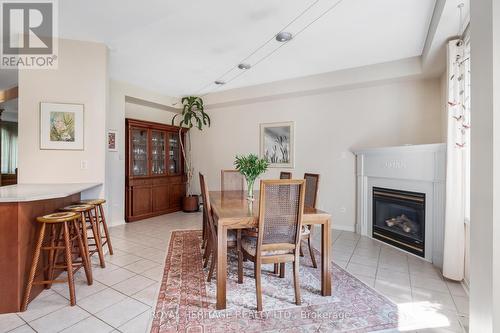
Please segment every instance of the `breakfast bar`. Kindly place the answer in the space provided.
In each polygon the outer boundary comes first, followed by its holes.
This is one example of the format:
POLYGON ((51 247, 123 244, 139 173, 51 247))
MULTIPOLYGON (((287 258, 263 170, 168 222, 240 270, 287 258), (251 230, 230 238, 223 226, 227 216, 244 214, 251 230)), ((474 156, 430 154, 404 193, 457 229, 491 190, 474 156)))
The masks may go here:
MULTIPOLYGON (((83 192, 95 189, 103 184, 97 183, 75 183, 73 184, 19 184, 0 188, 0 285, 9 287, 0 289, 0 313, 16 312, 20 311, 21 302, 33 254, 37 230, 36 217, 55 212, 63 207, 80 201, 83 192)), ((33 288, 32 295, 36 295, 42 291, 43 287, 39 285, 33 288)))

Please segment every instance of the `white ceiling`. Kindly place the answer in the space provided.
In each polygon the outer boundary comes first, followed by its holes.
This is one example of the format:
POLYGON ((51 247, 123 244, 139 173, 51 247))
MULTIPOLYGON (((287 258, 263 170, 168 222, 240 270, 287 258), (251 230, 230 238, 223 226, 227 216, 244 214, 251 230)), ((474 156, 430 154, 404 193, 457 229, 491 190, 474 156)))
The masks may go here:
POLYGON ((302 32, 297 33, 304 27, 340 0, 265 0, 260 1, 228 0, 197 1, 193 0, 151 0, 143 1, 105 0, 65 0, 59 2, 60 36, 67 38, 105 42, 110 48, 110 72, 111 78, 131 83, 172 96, 209 92, 215 89, 228 89, 395 60, 421 55, 436 0, 344 0, 302 32), (311 5, 308 11, 285 30, 298 34, 292 41, 284 45, 272 40, 247 61, 253 65, 270 52, 282 45, 278 50, 252 68, 222 87, 210 84, 229 70, 224 80, 229 81, 241 72, 236 65, 271 38, 311 5))

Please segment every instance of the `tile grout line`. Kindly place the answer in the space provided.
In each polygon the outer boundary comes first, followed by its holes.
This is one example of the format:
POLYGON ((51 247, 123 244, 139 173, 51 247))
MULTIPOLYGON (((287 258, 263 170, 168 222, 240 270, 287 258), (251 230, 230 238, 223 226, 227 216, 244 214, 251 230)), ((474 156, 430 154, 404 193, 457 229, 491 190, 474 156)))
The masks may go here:
POLYGON ((467 315, 466 317, 465 314, 460 313, 456 302, 454 296, 451 291, 445 278, 444 281, 444 282, 455 307, 456 313, 457 318, 460 326, 462 328, 463 332, 467 332, 467 331, 463 325, 462 321, 458 318, 465 318, 469 316, 467 315))
MULTIPOLYGON (((103 285, 107 286, 107 289, 111 289, 123 295, 127 298, 130 298, 150 308, 131 318, 120 326, 122 326, 132 320, 146 312, 152 310, 152 306, 145 303, 132 297, 132 295, 127 295, 120 291, 115 289, 110 286, 103 284, 103 285)), ((96 316, 97 313, 93 314, 88 311, 80 306, 76 305, 80 309, 90 314, 90 316, 94 317, 99 320, 111 327, 115 330, 117 330, 121 332, 118 327, 116 327, 96 316)), ((120 300, 120 301, 103 308, 98 313, 107 309, 123 301, 124 300, 120 300)), ((70 326, 65 328, 59 332, 63 331, 68 328, 72 327, 84 320, 88 319, 90 317, 87 317, 70 326)), ((60 308, 34 320, 40 319, 61 309, 60 308)), ((84 299, 94 295, 105 290, 105 289, 102 290, 87 296, 82 299, 84 299)), ((65 296, 54 290, 55 293, 66 299, 68 299, 65 296)), ((133 294, 134 295, 144 290, 144 289, 148 288, 152 285, 148 286, 133 294)), ((138 275, 140 274, 135 274, 138 275)))
POLYGON ((409 280, 410 288, 411 298, 413 304, 414 301, 414 295, 413 288, 412 277, 410 268, 410 264, 408 256, 407 257, 407 267, 409 280))
MULTIPOLYGON (((130 319, 119 326, 118 328, 115 328, 117 331, 122 332, 122 331, 119 327, 122 327, 133 320, 137 318, 145 313, 149 311, 152 311, 152 308, 148 310, 146 310, 135 316, 130 319)), ((153 315, 153 313, 150 314, 153 315)))
MULTIPOLYGON (((348 261, 347 262, 346 270, 349 265, 354 254, 355 250, 357 247, 361 238, 362 237, 359 237, 356 242, 356 245, 355 245, 353 250, 352 251, 351 256, 350 256, 348 261)), ((341 232, 344 233, 344 231, 341 232)))
MULTIPOLYGON (((64 305, 56 309, 41 316, 35 318, 29 321, 24 320, 21 316, 21 319, 24 321, 31 327, 30 323, 31 323, 53 313, 62 309, 66 307, 68 305, 64 305)), ((66 300, 68 300, 68 299, 56 291, 51 289, 53 293, 54 293, 60 296, 66 300)), ((17 314, 20 318, 19 312, 15 314, 17 314)), ((28 307, 26 311, 29 311, 28 307)), ((29 302, 28 305, 29 307, 29 302)))
POLYGON ((26 323, 27 326, 31 328, 34 332, 37 332, 33 326, 32 326, 28 323, 26 323))
MULTIPOLYGON (((151 261, 157 263, 159 262, 157 262, 139 254, 137 254, 133 252, 126 252, 130 250, 126 250, 120 249, 119 245, 117 248, 117 249, 122 252, 127 253, 124 255, 133 255, 142 259, 150 260, 151 261)), ((159 251, 163 251, 163 250, 151 247, 144 246, 144 247, 153 249, 159 251)), ((140 260, 139 258, 139 260, 132 262, 126 265, 132 264, 140 260)), ((117 256, 118 259, 121 256, 117 256)), ((165 246, 168 247, 168 244, 165 246)), ((113 263, 112 261, 109 262, 113 263)))
POLYGON ((377 259, 377 265, 375 274, 374 283, 374 288, 375 288, 378 276, 379 269, 380 265, 380 260, 382 249, 383 248, 379 247, 379 253, 377 259))
MULTIPOLYGON (((152 306, 134 298, 133 296, 142 291, 148 288, 155 283, 161 283, 161 282, 150 279, 155 282, 131 295, 128 295, 112 287, 115 285, 128 280, 139 275, 142 277, 149 279, 149 278, 142 275, 142 274, 131 271, 127 269, 122 266, 116 265, 117 266, 135 274, 127 279, 116 283, 110 286, 98 280, 95 280, 107 287, 107 289, 111 289, 123 295, 128 298, 130 298, 150 308, 146 310, 124 322, 120 327, 124 325, 147 312, 148 311, 152 311, 152 306)), ((70 326, 63 329, 62 331, 69 328, 74 326, 90 317, 93 317, 104 323, 115 330, 122 332, 120 329, 101 319, 94 314, 91 313, 77 305, 79 308, 89 314, 90 316, 85 318, 70 326)), ((35 319, 37 320, 55 312, 63 308, 61 308, 35 319)), ((83 298, 84 299, 105 290, 105 289, 97 292, 89 295, 83 298)), ((53 292, 66 299, 66 297, 55 290, 53 292)), ((99 311, 100 312, 118 303, 118 302, 104 308, 99 311)), ((29 323, 25 321, 21 318, 28 326, 33 329, 29 323)), ((158 264, 159 266, 162 264, 158 264)), ((20 327, 24 325, 18 326, 20 327)))
MULTIPOLYGON (((111 289, 123 295, 128 298, 130 298, 148 307, 152 308, 152 306, 141 301, 132 296, 140 292, 154 284, 154 283, 144 288, 137 292, 132 295, 128 295, 114 288, 113 289, 113 285, 108 285, 98 280, 97 281, 107 287, 106 288, 86 296, 82 300, 92 296, 107 289, 111 289)), ((67 306, 62 307, 55 310, 45 314, 30 321, 29 322, 25 320, 16 313, 19 318, 34 330, 30 323, 45 317, 49 315, 66 307, 67 306)), ((54 293, 60 296, 66 300, 68 300, 68 298, 56 290, 55 289, 51 289, 54 293)), ((102 320, 93 314, 84 309, 77 305, 76 306, 86 312, 91 314, 93 316, 102 321, 102 320)), ((110 305, 104 308, 99 311, 100 312, 122 301, 118 302, 110 305)), ((87 317, 75 323, 75 325, 80 322, 88 318, 87 317)), ((128 279, 115 283, 117 284, 129 280, 128 279)), ((106 322, 105 323, 115 329, 118 329, 106 322)), ((136 276, 141 274, 134 273, 136 274, 132 276, 129 279, 136 276)), ((23 324, 13 329, 13 330, 25 325, 23 324)), ((155 283, 159 283, 156 280, 155 283)))
MULTIPOLYGON (((61 332, 72 327, 85 320, 91 317, 95 317, 94 315, 89 312, 86 310, 77 305, 74 305, 83 311, 89 314, 89 316, 84 318, 81 320, 75 323, 74 324, 64 328, 63 329, 58 331, 59 332, 61 332)), ((107 323, 106 324, 111 327, 113 327, 107 323)), ((96 317, 98 320, 99 318, 96 317)))
POLYGON ((18 313, 14 313, 23 323, 20 325, 8 330, 8 331, 4 332, 7 333, 11 332, 19 328, 25 326, 23 325, 27 325, 31 328, 32 328, 27 321, 22 318, 18 313))
MULTIPOLYGON (((161 281, 157 281, 153 280, 138 273, 131 272, 135 274, 136 275, 134 275, 124 280, 123 280, 111 285, 106 284, 98 280, 95 281, 97 281, 103 285, 107 287, 94 293, 88 295, 81 299, 82 300, 95 295, 107 289, 111 289, 127 297, 132 298, 145 305, 149 306, 151 306, 141 301, 134 298, 133 295, 134 295, 142 291, 156 283, 161 283, 161 281), (115 285, 126 281, 132 278, 137 277, 135 276, 140 276, 148 279, 155 282, 138 291, 131 295, 128 295, 124 293, 119 290, 114 288, 115 285)), ((56 293, 67 300, 68 300, 68 298, 62 294, 55 290, 52 291, 56 293)), ((100 310, 101 311, 109 307, 109 306, 100 310)), ((56 311, 60 309, 56 310, 49 313, 52 313, 56 311)), ((45 316, 45 315, 41 317, 38 318, 41 318, 45 316)))

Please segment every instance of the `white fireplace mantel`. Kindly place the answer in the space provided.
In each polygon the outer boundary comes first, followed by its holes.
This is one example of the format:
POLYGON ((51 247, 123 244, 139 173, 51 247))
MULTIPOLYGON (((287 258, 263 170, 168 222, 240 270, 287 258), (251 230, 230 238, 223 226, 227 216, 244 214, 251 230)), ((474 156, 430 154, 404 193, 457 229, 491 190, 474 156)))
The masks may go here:
POLYGON ((356 155, 357 193, 357 223, 356 228, 357 232, 365 236, 372 237, 372 187, 380 187, 415 192, 426 193, 426 206, 425 219, 426 223, 425 244, 425 259, 440 267, 442 267, 444 230, 445 180, 446 164, 446 144, 427 144, 423 145, 413 145, 364 149, 352 151, 356 155))

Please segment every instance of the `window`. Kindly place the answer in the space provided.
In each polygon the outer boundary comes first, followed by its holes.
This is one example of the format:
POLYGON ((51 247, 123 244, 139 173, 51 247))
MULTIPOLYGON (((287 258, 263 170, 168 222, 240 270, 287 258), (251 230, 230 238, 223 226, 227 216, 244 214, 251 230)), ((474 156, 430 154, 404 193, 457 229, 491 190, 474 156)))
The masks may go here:
POLYGON ((15 174, 17 167, 17 159, 18 151, 17 147, 18 129, 18 124, 14 122, 10 122, 2 121, 0 124, 0 133, 1 169, 1 174, 15 174))

